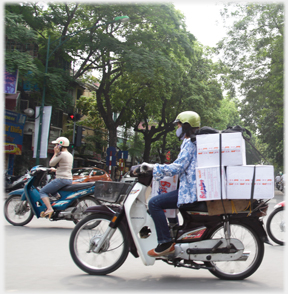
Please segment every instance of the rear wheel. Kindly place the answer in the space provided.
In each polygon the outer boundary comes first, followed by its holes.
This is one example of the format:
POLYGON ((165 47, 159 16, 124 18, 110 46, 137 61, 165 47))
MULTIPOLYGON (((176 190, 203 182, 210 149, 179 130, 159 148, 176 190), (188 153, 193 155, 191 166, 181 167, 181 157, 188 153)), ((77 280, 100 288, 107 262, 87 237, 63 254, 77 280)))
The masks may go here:
POLYGON ((266 226, 268 235, 274 242, 280 245, 284 245, 285 227, 285 221, 284 208, 282 207, 278 207, 280 208, 275 209, 268 217, 266 226))
POLYGON ((85 211, 88 207, 100 205, 100 203, 95 197, 91 196, 87 196, 80 198, 76 203, 75 201, 74 206, 75 208, 72 213, 73 218, 73 222, 76 224, 85 217, 88 215, 83 213, 85 212, 85 211))
POLYGON ((122 265, 126 259, 129 251, 125 228, 120 224, 115 230, 110 238, 105 240, 103 245, 98 253, 95 252, 97 245, 105 232, 110 229, 109 225, 111 220, 110 216, 99 214, 93 214, 88 216, 77 224, 73 230, 70 239, 69 246, 72 259, 79 268, 91 275, 105 275, 114 271, 122 265))
POLYGON ((12 195, 6 199, 4 206, 4 214, 7 221, 11 224, 15 226, 23 226, 29 223, 32 219, 34 215, 27 201, 21 201, 21 195, 12 195))
MULTIPOLYGON (((247 260, 236 261, 232 261, 210 262, 205 264, 215 267, 213 268, 215 269, 209 270, 212 274, 221 279, 230 280, 241 280, 246 278, 253 274, 257 270, 261 263, 264 255, 264 244, 257 234, 253 230, 247 226, 241 223, 234 224, 230 222, 231 238, 235 238, 241 241, 244 246, 244 250, 243 254, 249 254, 247 260)), ((212 232, 210 238, 225 238, 223 224, 212 232)))

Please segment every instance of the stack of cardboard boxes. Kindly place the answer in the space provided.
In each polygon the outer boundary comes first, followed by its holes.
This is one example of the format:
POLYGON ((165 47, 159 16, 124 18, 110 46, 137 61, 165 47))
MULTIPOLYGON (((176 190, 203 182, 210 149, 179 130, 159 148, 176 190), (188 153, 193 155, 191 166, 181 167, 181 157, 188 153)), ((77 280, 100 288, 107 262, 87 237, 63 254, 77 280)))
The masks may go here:
MULTIPOLYGON (((222 176, 220 179, 220 155, 219 157, 220 134, 199 135, 196 137, 197 143, 197 151, 198 167, 196 168, 197 196, 198 201, 205 201, 225 199, 250 199, 251 195, 251 188, 254 171, 254 165, 246 165, 246 152, 245 141, 239 131, 234 133, 225 133, 221 134, 221 143, 222 147, 221 154, 221 170, 222 176)), ((270 199, 274 197, 274 168, 270 165, 257 165, 255 171, 254 192, 253 199, 270 199)))

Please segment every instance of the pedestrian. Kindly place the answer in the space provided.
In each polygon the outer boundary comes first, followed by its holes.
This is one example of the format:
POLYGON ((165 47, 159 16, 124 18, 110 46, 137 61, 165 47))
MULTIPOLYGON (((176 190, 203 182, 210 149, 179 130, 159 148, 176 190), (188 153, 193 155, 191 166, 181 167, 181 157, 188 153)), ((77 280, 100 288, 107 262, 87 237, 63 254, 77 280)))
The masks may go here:
POLYGON ((72 175, 73 157, 71 153, 67 149, 70 144, 69 140, 65 137, 60 137, 51 143, 55 145, 54 150, 54 154, 49 163, 50 166, 54 167, 58 164, 57 169, 51 167, 51 171, 56 172, 56 178, 42 188, 39 192, 42 200, 46 206, 46 211, 42 211, 40 215, 42 217, 47 217, 47 215, 50 219, 54 211, 50 203, 49 194, 54 194, 63 187, 72 184, 72 175))
POLYGON ((177 159, 171 164, 154 164, 142 163, 141 168, 145 165, 148 169, 153 170, 153 178, 156 180, 160 180, 166 176, 170 176, 179 175, 179 189, 174 191, 158 195, 151 198, 148 203, 149 212, 154 222, 157 234, 158 246, 154 249, 148 251, 149 256, 155 257, 163 255, 167 255, 175 251, 167 220, 163 209, 172 209, 179 208, 180 205, 197 201, 196 186, 197 151, 195 137, 195 131, 199 129, 200 125, 200 117, 196 112, 190 111, 186 111, 179 114, 174 122, 177 126, 176 134, 179 139, 183 141, 177 159))

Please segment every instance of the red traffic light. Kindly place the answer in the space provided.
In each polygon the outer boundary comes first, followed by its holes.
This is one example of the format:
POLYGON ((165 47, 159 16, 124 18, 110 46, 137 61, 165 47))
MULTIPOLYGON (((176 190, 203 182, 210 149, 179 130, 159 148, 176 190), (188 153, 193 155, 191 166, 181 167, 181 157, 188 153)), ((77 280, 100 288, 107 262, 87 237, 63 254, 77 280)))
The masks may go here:
POLYGON ((75 122, 79 121, 81 119, 82 115, 79 113, 69 113, 68 116, 69 119, 75 122))

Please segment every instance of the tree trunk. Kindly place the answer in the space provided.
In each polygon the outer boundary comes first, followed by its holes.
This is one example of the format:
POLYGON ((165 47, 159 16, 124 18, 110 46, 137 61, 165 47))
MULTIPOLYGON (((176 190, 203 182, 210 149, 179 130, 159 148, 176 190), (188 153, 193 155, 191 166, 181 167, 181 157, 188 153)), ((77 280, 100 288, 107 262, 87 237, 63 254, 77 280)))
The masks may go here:
POLYGON ((145 146, 144 150, 143 159, 144 162, 148 162, 149 164, 150 156, 151 146, 152 140, 151 142, 151 137, 145 136, 144 138, 145 142, 145 146))
POLYGON ((110 127, 109 130, 109 147, 115 147, 116 149, 117 145, 117 128, 115 127, 110 127))

